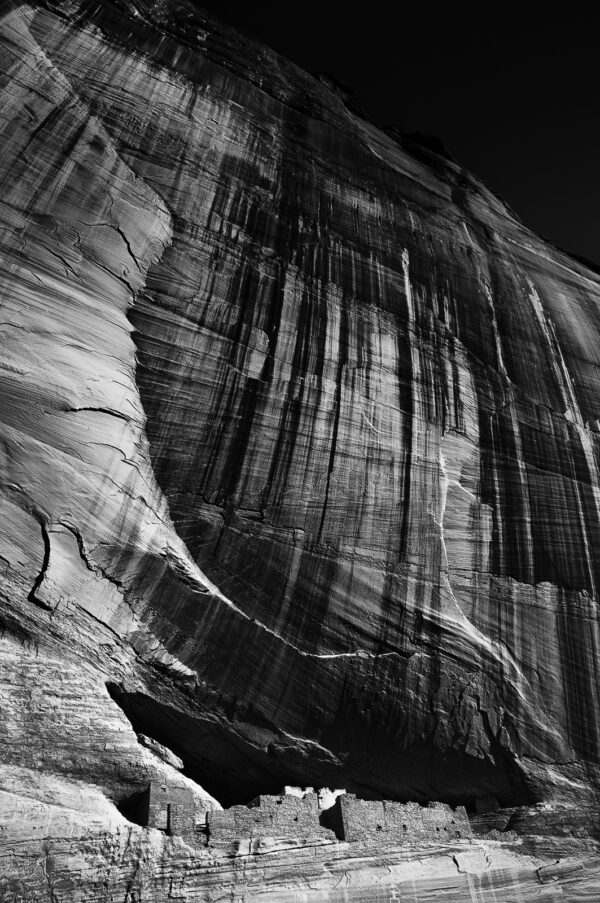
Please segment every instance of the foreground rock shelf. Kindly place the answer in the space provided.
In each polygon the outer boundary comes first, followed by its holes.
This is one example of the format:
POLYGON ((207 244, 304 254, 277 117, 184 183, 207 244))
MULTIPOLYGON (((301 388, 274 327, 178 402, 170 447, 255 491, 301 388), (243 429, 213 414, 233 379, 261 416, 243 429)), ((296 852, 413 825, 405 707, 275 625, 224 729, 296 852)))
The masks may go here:
POLYGON ((596 840, 600 835, 598 591, 600 580, 600 276, 529 232, 503 202, 437 148, 359 118, 343 92, 208 19, 186 0, 71 0, 5 4, 0 13, 0 701, 1 882, 8 899, 90 900, 203 899, 295 896, 358 900, 369 883, 394 900, 392 874, 406 899, 464 899, 465 888, 493 887, 499 901, 519 890, 525 899, 581 899, 598 878, 596 840), (521 834, 422 851, 313 847, 231 861, 131 823, 137 800, 150 783, 165 782, 213 813, 289 784, 342 787, 361 798, 467 805, 493 796, 504 814, 480 820, 521 834))
POLYGON ((469 900, 567 901, 574 903, 596 899, 600 890, 600 862, 598 845, 591 842, 522 840, 505 843, 497 841, 462 841, 446 846, 425 845, 401 849, 383 844, 340 843, 332 846, 315 846, 230 858, 192 849, 178 839, 165 839, 159 832, 113 824, 109 833, 90 832, 43 842, 40 857, 40 845, 14 838, 12 857, 2 869, 9 872, 15 861, 32 863, 30 868, 19 867, 19 877, 0 879, 0 888, 6 900, 130 900, 161 901, 175 899, 208 903, 214 901, 269 900, 278 903, 362 901, 421 903, 440 899, 460 903, 469 900))

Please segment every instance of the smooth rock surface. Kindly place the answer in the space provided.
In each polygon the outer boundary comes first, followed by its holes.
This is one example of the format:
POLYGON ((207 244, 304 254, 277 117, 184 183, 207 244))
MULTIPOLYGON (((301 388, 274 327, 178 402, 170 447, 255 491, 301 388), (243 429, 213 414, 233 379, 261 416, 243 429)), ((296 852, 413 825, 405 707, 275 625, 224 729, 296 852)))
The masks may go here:
MULTIPOLYGON (((341 95, 277 56, 206 19, 191 2, 69 2, 11 3, 0 12, 0 419, 0 646, 3 825, 12 892, 78 900, 93 868, 97 888, 87 899, 121 899, 137 860, 149 900, 194 875, 188 899, 201 899, 207 878, 195 852, 125 821, 137 794, 158 777, 191 787, 201 808, 239 803, 287 784, 344 787, 361 796, 467 804, 491 794, 514 811, 507 826, 531 835, 560 833, 569 852, 557 882, 577 900, 597 880, 590 841, 567 836, 599 834, 598 586, 600 579, 600 278, 531 233, 503 203, 453 161, 394 132, 386 134, 345 106, 341 95), (40 844, 56 844, 62 894, 40 862, 40 844)), ((267 864, 224 865, 223 886, 276 881, 277 868, 293 874, 271 893, 283 901, 308 866, 295 853, 267 864)), ((559 847, 547 839, 534 867, 515 849, 491 868, 499 900, 513 878, 524 894, 559 847)), ((408 873, 424 898, 444 885, 445 899, 464 899, 465 870, 440 853, 440 887, 408 873)), ((374 853, 364 866, 367 885, 388 864, 374 853)))

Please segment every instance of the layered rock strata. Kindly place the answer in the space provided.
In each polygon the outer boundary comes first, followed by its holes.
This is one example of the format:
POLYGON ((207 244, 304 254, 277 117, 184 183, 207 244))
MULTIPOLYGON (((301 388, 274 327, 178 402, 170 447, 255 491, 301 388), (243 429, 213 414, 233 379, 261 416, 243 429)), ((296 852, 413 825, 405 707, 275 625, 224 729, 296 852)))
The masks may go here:
MULTIPOLYGON (((532 834, 545 824, 544 806, 559 805, 564 832, 597 832, 599 742, 597 585, 600 578, 599 380, 600 280, 594 273, 533 235, 498 198, 448 158, 359 118, 328 85, 205 18, 191 2, 12 3, 0 13, 0 219, 1 617, 3 792, 31 826, 49 808, 44 840, 97 829, 120 839, 139 792, 166 775, 195 794, 199 811, 277 791, 284 783, 343 786, 361 796, 465 804, 490 795, 523 815, 510 820, 532 834)), ((27 862, 36 841, 19 826, 27 862)), ((142 859, 156 841, 137 832, 142 859)))
MULTIPOLYGON (((406 903, 427 903, 440 900, 456 903, 472 900, 583 903, 596 899, 600 890, 600 869, 597 845, 586 848, 569 840, 549 844, 490 841, 432 848, 406 849, 376 843, 369 846, 350 844, 330 845, 235 858, 217 858, 209 851, 201 854, 179 841, 166 840, 157 832, 112 824, 105 834, 88 830, 82 837, 64 835, 36 843, 22 841, 17 854, 24 859, 7 879, 0 876, 0 891, 8 901, 37 900, 111 901, 138 900, 159 903, 172 899, 200 903, 213 903, 225 899, 237 903, 250 900, 275 903, 391 903, 399 899, 406 903)), ((16 823, 15 840, 23 835, 21 823, 16 823)), ((15 868, 15 856, 8 866, 15 868)), ((37 811, 42 818, 48 811, 37 811)))

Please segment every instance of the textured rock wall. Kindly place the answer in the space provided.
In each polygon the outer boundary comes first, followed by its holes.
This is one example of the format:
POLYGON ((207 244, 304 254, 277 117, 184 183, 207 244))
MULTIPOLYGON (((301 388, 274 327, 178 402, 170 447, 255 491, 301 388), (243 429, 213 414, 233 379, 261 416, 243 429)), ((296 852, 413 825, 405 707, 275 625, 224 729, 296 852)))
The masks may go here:
MULTIPOLYGON (((114 804, 124 806, 156 776, 189 788, 203 808, 219 805, 192 782, 139 744, 129 722, 107 693, 106 682, 151 661, 174 679, 188 679, 189 674, 144 627, 127 601, 124 584, 103 568, 101 549, 120 536, 134 557, 162 550, 171 531, 166 506, 153 478, 143 432, 144 417, 135 381, 135 350, 126 313, 150 263, 169 241, 170 217, 161 201, 120 159, 100 122, 93 118, 30 34, 33 10, 22 5, 2 16, 0 103, 3 153, 0 162, 0 291, 1 307, 0 416, 3 424, 0 463, 0 592, 2 719, 0 726, 3 789, 29 797, 58 808, 58 822, 76 820, 78 809, 93 811, 104 794, 104 820, 124 822, 114 804)), ((31 828, 35 834, 41 827, 32 813, 31 828)))
MULTIPOLYGON (((93 115, 99 118, 139 186, 161 197, 151 209, 171 211, 170 243, 151 267, 131 311, 150 458, 174 525, 192 557, 232 604, 213 594, 202 600, 152 560, 134 580, 141 620, 191 672, 233 698, 234 720, 304 738, 322 782, 340 771, 362 789, 460 799, 493 791, 506 803, 536 796, 541 762, 598 761, 596 584, 598 567, 597 371, 598 279, 530 234, 506 207, 459 167, 424 149, 417 160, 394 141, 348 111, 335 94, 269 53, 210 32, 202 17, 160 20, 156 31, 104 4, 87 8, 88 25, 77 29, 54 13, 36 12, 29 31, 93 115)), ((102 564, 120 580, 129 578, 140 546, 118 534, 101 547, 102 564)), ((198 776, 223 793, 214 763, 194 762, 198 776)), ((280 776, 312 777, 284 750, 280 776)), ((259 761, 247 795, 268 777, 268 765, 259 761)))
POLYGON ((166 841, 156 832, 147 833, 137 827, 113 827, 109 833, 88 832, 81 838, 70 835, 35 844, 22 842, 16 855, 6 857, 6 849, 0 849, 0 891, 11 903, 23 900, 113 901, 140 899, 155 903, 173 899, 202 903, 214 903, 225 898, 236 903, 253 899, 275 903, 347 903, 389 903, 400 898, 405 903, 425 903, 442 900, 457 903, 473 899, 508 901, 559 901, 563 903, 589 903, 600 891, 600 869, 597 849, 572 851, 568 842, 548 845, 543 851, 533 843, 520 849, 496 841, 437 849, 401 850, 379 845, 351 851, 348 845, 313 847, 264 855, 215 860, 209 851, 200 854, 180 842, 166 841))
MULTIPOLYGON (((49 813, 44 836, 62 844, 58 869, 75 869, 79 838, 104 824, 106 843, 115 843, 119 893, 132 862, 119 826, 151 779, 180 781, 205 808, 249 799, 287 784, 343 786, 364 795, 466 803, 493 793, 503 805, 560 801, 563 831, 598 829, 598 588, 600 544, 599 374, 600 281, 596 275, 531 234, 505 205, 455 163, 358 118, 334 92, 270 52, 212 24, 188 2, 68 2, 6 4, 0 13, 0 423, 0 562, 3 784, 24 826, 49 813), (137 731, 159 745, 138 743, 137 731)), ((137 843, 151 883, 177 848, 141 833, 137 843)), ((37 828, 19 839, 25 862, 41 856, 37 828)), ((516 820, 530 831, 547 817, 535 807, 516 820)))

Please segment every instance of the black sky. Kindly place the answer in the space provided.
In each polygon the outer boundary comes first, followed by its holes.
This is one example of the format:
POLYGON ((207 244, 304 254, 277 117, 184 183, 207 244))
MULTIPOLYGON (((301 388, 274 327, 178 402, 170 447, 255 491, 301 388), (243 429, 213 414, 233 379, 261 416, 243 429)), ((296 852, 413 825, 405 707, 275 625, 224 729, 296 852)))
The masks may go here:
POLYGON ((600 263, 600 124, 598 39, 589 17, 563 7, 560 14, 550 15, 550 5, 538 7, 538 16, 522 7, 492 4, 428 3, 415 4, 364 2, 359 6, 307 1, 300 4, 237 2, 233 0, 210 0, 199 4, 225 22, 268 45, 310 72, 327 71, 352 88, 371 118, 380 125, 395 124, 407 130, 418 130, 440 137, 457 160, 503 197, 528 226, 565 249, 600 263))

